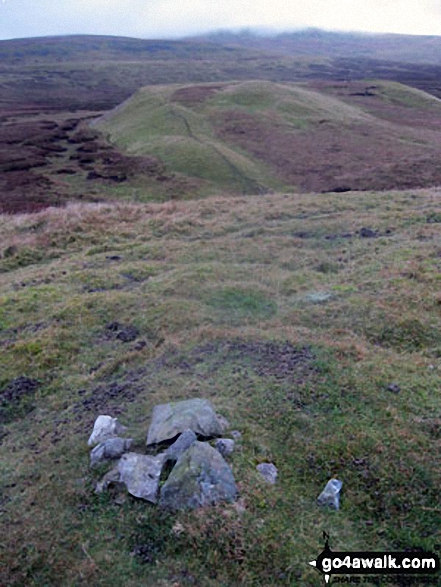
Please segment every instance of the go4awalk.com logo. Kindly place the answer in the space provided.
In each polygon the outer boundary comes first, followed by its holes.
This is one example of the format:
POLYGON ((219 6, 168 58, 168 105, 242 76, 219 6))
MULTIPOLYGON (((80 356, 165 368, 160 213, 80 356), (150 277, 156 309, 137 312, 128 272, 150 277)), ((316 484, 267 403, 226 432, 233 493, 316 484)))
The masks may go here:
POLYGON ((409 585, 437 585, 440 578, 440 558, 435 554, 423 552, 336 552, 332 551, 329 545, 329 535, 324 532, 325 547, 319 556, 309 564, 317 569, 324 577, 325 584, 357 584, 372 583, 376 585, 391 584, 399 577, 400 584, 409 585))

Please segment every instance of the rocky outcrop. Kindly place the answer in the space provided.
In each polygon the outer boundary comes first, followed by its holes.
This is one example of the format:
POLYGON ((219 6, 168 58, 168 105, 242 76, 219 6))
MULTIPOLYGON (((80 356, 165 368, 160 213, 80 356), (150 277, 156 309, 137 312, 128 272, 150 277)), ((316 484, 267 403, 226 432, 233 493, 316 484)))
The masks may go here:
POLYGON ((165 457, 167 461, 172 461, 176 462, 179 458, 197 439, 196 435, 190 428, 180 435, 176 441, 167 449, 165 453, 165 457))

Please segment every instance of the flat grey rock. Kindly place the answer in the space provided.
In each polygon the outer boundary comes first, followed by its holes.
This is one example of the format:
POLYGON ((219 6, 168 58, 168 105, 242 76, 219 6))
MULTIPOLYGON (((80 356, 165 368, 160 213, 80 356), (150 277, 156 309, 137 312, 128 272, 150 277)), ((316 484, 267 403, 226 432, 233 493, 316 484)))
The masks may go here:
POLYGON ((216 450, 224 457, 229 456, 234 452, 235 443, 234 440, 226 438, 221 438, 216 440, 215 445, 216 450))
POLYGON ((121 457, 126 452, 130 450, 133 440, 131 439, 126 439, 115 437, 107 440, 94 447, 90 454, 91 466, 93 467, 110 459, 116 459, 121 457))
POLYGON ((129 493, 134 496, 154 503, 157 503, 159 482, 164 460, 164 455, 163 453, 155 457, 151 456, 134 453, 126 453, 121 457, 117 467, 120 477, 120 481, 125 484, 129 493))
POLYGON ((92 447, 106 441, 107 439, 118 437, 126 432, 127 428, 119 423, 117 419, 107 415, 101 415, 95 420, 93 431, 88 441, 88 446, 92 447))
POLYGON ((214 505, 223 501, 234 501, 237 495, 237 490, 233 474, 230 468, 218 451, 213 448, 207 443, 196 441, 180 457, 161 490, 159 502, 160 507, 174 510, 191 509, 209 505, 214 505))
POLYGON ((197 440, 197 436, 192 430, 188 429, 181 434, 178 438, 165 452, 165 459, 168 461, 177 461, 182 454, 197 440))
POLYGON ((273 463, 261 463, 256 467, 259 472, 266 481, 271 484, 275 484, 277 479, 278 471, 273 463))
POLYGON ((319 291, 315 292, 312 292, 308 294, 305 295, 305 300, 315 304, 319 304, 324 303, 331 300, 334 297, 332 293, 324 291, 319 291))
POLYGON ((224 428, 222 424, 219 420, 211 403, 207 400, 203 399, 192 399, 179 402, 168 403, 155 406, 153 410, 152 419, 148 432, 147 441, 147 445, 155 444, 170 440, 189 429, 199 436, 207 437, 220 436, 222 435, 224 428))
POLYGON ((331 479, 327 484, 322 492, 317 499, 318 505, 323 506, 327 506, 337 510, 339 509, 340 499, 340 492, 343 484, 340 480, 336 479, 331 479))

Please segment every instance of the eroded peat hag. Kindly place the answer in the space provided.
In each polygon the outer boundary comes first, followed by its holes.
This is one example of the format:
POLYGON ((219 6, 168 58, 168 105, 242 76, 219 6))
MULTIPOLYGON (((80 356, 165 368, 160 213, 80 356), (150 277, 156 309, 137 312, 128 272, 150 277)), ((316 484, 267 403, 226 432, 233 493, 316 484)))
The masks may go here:
POLYGON ((160 42, 108 37, 81 36, 1 41, 0 50, 2 61, 0 99, 0 209, 6 213, 29 212, 74 200, 99 201, 117 199, 148 201, 192 198, 215 193, 263 194, 273 190, 334 191, 428 187, 438 185, 439 120, 435 105, 422 115, 422 103, 412 99, 412 91, 402 87, 402 104, 387 80, 396 80, 438 96, 439 69, 424 39, 383 39, 375 48, 370 40, 347 37, 324 39, 301 36, 302 52, 290 54, 290 47, 298 47, 299 39, 281 38, 275 42, 262 38, 258 47, 252 39, 227 38, 222 41, 222 35, 215 39, 160 42), (89 145, 66 143, 66 134, 71 135, 77 122, 83 124, 121 104, 145 85, 157 86, 179 84, 170 89, 169 101, 154 112, 155 123, 146 136, 142 123, 132 137, 109 124, 108 131, 126 152, 126 156, 103 137, 89 145), (344 58, 337 52, 329 52, 332 42, 343 43, 340 47, 370 45, 373 54, 380 49, 378 59, 344 58), (281 86, 301 83, 296 96, 282 96, 281 86), (234 93, 230 80, 255 81, 234 93), (408 59, 408 46, 413 46, 419 55, 417 64, 408 59), (376 80, 380 80, 381 91, 366 91, 376 80), (393 48, 394 59, 386 61, 388 44, 393 48), (271 82, 264 91, 256 80, 271 82), (131 156, 143 154, 143 162, 131 156), (301 88, 312 93, 298 94, 301 88), (164 117, 171 119, 164 128, 164 117), (330 88, 334 82, 340 91, 330 88))
POLYGON ((123 154, 89 125, 99 114, 88 111, 71 113, 50 111, 43 114, 25 111, 4 112, 0 142, 0 213, 35 212, 50 206, 63 206, 69 201, 102 201, 122 196, 121 191, 122 184, 127 193, 132 195, 141 189, 146 199, 153 190, 157 199, 165 199, 169 193, 179 193, 183 183, 167 173, 161 161, 154 157, 131 157, 123 154))

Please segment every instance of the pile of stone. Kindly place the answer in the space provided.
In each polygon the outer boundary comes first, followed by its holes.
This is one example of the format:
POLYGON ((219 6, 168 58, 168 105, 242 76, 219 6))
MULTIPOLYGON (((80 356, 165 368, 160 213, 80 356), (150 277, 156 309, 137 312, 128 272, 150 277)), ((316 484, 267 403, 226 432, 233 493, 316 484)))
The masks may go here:
MULTIPOLYGON (((191 509, 226 501, 234 501, 237 496, 237 488, 231 468, 225 460, 234 451, 235 443, 232 438, 223 438, 228 425, 225 419, 217 414, 209 401, 201 398, 159 405, 154 408, 147 438, 147 449, 154 454, 143 454, 130 451, 134 439, 123 437, 128 430, 114 418, 104 415, 98 416, 88 443, 93 449, 91 453, 91 467, 116 460, 116 466, 97 484, 96 491, 101 492, 113 484, 125 487, 131 495, 169 509, 191 509), (215 447, 211 446, 208 440, 215 441, 215 447)), ((230 434, 237 439, 241 434, 236 431, 230 434)))
MULTIPOLYGON (((100 415, 96 420, 88 444, 92 448, 90 459, 92 467, 110 462, 117 463, 96 486, 96 492, 100 493, 115 484, 137 498, 146 500, 161 507, 175 510, 192 509, 225 501, 230 502, 237 498, 237 488, 231 468, 225 459, 232 455, 235 449, 235 443, 241 436, 240 432, 232 431, 229 438, 223 437, 229 424, 223 417, 217 414, 209 401, 202 398, 158 405, 154 408, 145 446, 150 454, 131 452, 133 439, 124 437, 128 429, 109 415, 100 415)), ((329 481, 317 500, 318 505, 325 506, 338 510, 340 505, 340 494, 343 483, 334 478, 329 481)), ((259 463, 256 468, 263 480, 272 485, 276 483, 278 471, 273 463, 259 463)))

